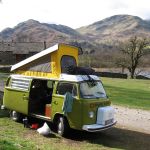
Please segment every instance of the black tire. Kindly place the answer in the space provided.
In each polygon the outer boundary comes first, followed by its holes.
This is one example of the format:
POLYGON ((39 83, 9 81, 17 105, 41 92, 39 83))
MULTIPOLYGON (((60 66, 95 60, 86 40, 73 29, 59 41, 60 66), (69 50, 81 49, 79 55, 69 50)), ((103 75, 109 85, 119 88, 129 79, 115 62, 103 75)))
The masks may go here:
POLYGON ((13 110, 11 111, 10 112, 10 117, 13 121, 17 122, 21 121, 22 117, 23 116, 19 113, 13 110))
POLYGON ((64 137, 68 135, 70 129, 69 124, 66 118, 62 117, 59 117, 57 123, 57 132, 59 135, 64 137))

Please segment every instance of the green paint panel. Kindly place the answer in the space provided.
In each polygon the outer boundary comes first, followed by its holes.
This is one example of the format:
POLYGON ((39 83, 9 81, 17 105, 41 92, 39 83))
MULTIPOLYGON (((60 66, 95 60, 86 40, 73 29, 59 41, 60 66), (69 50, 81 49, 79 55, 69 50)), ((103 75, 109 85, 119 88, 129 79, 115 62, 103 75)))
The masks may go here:
POLYGON ((28 114, 28 107, 29 91, 25 91, 13 89, 9 87, 5 87, 4 94, 3 103, 5 106, 7 108, 11 110, 15 110, 16 111, 24 114, 28 114))
POLYGON ((110 105, 110 101, 107 99, 82 99, 83 104, 82 109, 83 107, 83 125, 97 124, 96 123, 97 115, 97 111, 99 107, 109 106, 110 105), (90 111, 94 112, 94 117, 92 118, 89 117, 89 112, 92 112, 90 111))

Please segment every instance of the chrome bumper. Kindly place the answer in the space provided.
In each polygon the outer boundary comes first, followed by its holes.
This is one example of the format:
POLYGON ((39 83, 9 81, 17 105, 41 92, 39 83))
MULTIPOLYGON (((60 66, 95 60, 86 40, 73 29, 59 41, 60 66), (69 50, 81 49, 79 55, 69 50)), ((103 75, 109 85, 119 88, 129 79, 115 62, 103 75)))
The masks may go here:
POLYGON ((118 122, 116 121, 114 121, 114 122, 108 125, 104 125, 106 126, 97 124, 87 125, 83 125, 82 129, 89 132, 95 132, 105 130, 112 127, 113 126, 118 122))

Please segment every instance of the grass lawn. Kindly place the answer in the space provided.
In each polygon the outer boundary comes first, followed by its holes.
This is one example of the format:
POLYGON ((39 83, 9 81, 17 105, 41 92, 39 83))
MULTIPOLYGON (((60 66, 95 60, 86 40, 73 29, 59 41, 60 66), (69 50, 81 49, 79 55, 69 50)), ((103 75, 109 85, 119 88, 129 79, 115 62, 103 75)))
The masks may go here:
MULTIPOLYGON (((97 138, 95 136, 95 135, 91 138, 87 133, 83 134, 80 132, 73 132, 73 135, 69 137, 71 138, 66 139, 61 137, 56 134, 51 134, 50 136, 46 137, 43 136, 38 134, 36 130, 32 130, 28 128, 24 128, 23 124, 15 122, 9 119, 8 115, 9 115, 7 111, 4 111, 0 110, 0 150, 61 150, 77 150, 75 149, 82 150, 100 149, 104 150, 113 149, 113 148, 107 146, 103 146, 101 142, 106 140, 106 136, 100 143, 94 143, 93 137, 97 138)), ((101 137, 102 136, 100 133, 99 137, 101 137)))
POLYGON ((117 128, 113 128, 106 131, 101 132, 97 133, 90 133, 78 131, 73 130, 68 138, 64 138, 59 136, 56 134, 51 134, 50 136, 46 137, 43 136, 38 134, 36 130, 33 130, 28 128, 24 128, 22 123, 18 123, 13 121, 9 119, 8 115, 9 114, 5 111, 0 110, 0 150, 115 150, 124 149, 131 150, 129 149, 136 150, 148 150, 150 146, 149 138, 149 134, 137 132, 138 131, 133 131, 125 129, 117 128))
POLYGON ((112 101, 113 104, 118 105, 126 106, 136 108, 138 108, 150 110, 150 80, 144 80, 126 79, 122 79, 106 78, 102 78, 103 83, 106 91, 109 97, 112 101))

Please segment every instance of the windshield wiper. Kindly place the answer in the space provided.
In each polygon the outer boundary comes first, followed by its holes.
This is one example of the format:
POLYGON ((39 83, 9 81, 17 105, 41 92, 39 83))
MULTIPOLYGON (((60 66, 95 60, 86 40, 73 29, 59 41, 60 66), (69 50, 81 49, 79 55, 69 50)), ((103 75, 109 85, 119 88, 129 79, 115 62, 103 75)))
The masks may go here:
POLYGON ((95 95, 88 94, 86 95, 82 95, 85 96, 93 96, 95 95))

